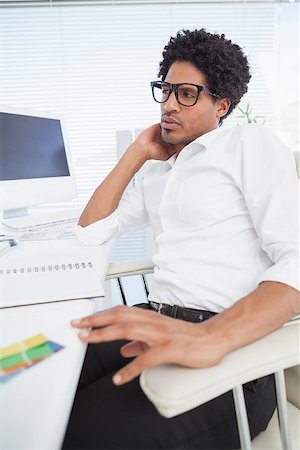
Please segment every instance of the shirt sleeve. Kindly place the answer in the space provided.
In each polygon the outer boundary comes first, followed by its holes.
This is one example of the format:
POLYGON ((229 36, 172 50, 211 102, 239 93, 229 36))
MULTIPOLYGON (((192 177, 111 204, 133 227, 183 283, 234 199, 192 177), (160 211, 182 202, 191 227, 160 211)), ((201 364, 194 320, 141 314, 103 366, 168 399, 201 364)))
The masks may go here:
POLYGON ((241 146, 236 157, 236 172, 239 186, 243 194, 256 231, 261 240, 262 249, 267 253, 273 264, 263 272, 259 278, 258 283, 265 281, 278 281, 299 290, 299 182, 297 174, 295 161, 292 152, 271 131, 264 127, 255 125, 246 127, 241 137, 241 146))
POLYGON ((86 245, 99 245, 118 235, 146 226, 149 222, 148 214, 145 207, 143 191, 143 178, 141 178, 135 187, 127 188, 121 198, 118 208, 111 214, 105 218, 95 222, 85 227, 78 225, 75 228, 75 233, 80 242, 86 245))

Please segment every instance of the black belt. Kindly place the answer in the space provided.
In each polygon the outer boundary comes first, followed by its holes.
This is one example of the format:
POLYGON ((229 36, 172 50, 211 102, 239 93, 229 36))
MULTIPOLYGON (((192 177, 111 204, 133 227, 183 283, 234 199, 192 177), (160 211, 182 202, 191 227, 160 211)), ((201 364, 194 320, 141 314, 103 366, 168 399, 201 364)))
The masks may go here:
POLYGON ((154 310, 161 314, 169 316, 175 318, 191 322, 201 322, 206 320, 212 317, 218 313, 205 310, 201 310, 189 308, 182 307, 177 305, 172 305, 150 301, 151 302, 133 305, 141 308, 154 310))

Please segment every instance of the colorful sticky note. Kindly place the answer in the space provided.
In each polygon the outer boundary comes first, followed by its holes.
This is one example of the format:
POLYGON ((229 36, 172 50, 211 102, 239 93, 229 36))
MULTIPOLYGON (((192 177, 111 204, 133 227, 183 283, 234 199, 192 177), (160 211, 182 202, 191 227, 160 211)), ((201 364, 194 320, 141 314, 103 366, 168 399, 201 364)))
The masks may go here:
POLYGON ((0 349, 0 382, 6 382, 23 370, 28 368, 50 356, 54 353, 64 348, 64 347, 59 344, 52 341, 48 341, 45 335, 39 334, 30 338, 15 344, 0 349))
POLYGON ((42 344, 47 341, 47 339, 43 334, 39 334, 20 342, 4 347, 0 349, 0 359, 23 351, 29 348, 42 344))

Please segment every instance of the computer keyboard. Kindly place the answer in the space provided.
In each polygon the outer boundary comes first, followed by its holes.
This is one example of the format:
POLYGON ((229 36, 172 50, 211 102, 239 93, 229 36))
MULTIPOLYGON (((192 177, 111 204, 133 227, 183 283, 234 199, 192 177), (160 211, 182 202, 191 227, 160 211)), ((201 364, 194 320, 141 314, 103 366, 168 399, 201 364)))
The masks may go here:
POLYGON ((48 240, 55 239, 53 240, 64 239, 75 239, 75 227, 77 223, 77 219, 75 220, 71 220, 52 223, 49 225, 37 226, 27 229, 23 235, 18 239, 21 241, 31 241, 48 240))
POLYGON ((25 230, 29 228, 46 225, 52 225, 63 222, 77 220, 81 214, 82 209, 77 208, 75 209, 70 209, 59 211, 54 211, 52 212, 33 215, 28 215, 24 216, 5 219, 1 220, 4 226, 17 230, 25 230))

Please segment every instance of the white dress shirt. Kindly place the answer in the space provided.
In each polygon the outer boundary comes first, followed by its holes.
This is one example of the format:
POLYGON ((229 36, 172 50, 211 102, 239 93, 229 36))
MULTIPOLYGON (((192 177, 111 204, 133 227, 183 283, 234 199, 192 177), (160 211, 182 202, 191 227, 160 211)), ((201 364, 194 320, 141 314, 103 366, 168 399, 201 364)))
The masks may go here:
POLYGON ((232 128, 218 128, 198 138, 183 149, 178 157, 152 163, 136 187, 125 192, 116 211, 106 218, 86 227, 77 226, 77 235, 84 244, 99 245, 113 236, 151 224, 154 234, 156 249, 153 259, 155 266, 154 277, 149 300, 218 312, 229 307, 242 297, 254 290, 259 283, 268 280, 281 282, 298 289, 298 240, 299 234, 298 217, 298 178, 292 152, 267 128, 256 125, 245 125, 232 128))

